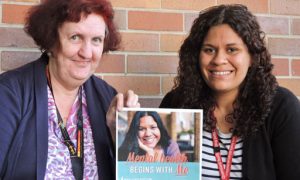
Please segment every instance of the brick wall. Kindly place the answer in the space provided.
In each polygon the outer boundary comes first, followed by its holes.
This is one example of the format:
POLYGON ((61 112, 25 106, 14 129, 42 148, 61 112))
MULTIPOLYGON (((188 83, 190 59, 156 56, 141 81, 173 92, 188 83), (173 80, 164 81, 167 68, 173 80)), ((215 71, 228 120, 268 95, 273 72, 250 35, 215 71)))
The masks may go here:
MULTIPOLYGON (((115 20, 120 30, 122 37, 122 50, 106 55, 105 56, 95 74, 107 81, 120 91, 123 92, 129 88, 134 90, 141 98, 142 107, 157 107, 159 104, 163 95, 171 89, 176 71, 178 61, 177 52, 182 42, 189 30, 193 20, 201 9, 217 4, 240 3, 247 5, 251 11, 256 14, 263 29, 267 34, 267 42, 275 66, 274 73, 278 79, 279 83, 293 91, 300 98, 300 1, 290 0, 111 0, 115 10, 116 16, 115 20)), ((31 39, 24 34, 23 29, 23 19, 29 7, 39 2, 39 0, 0 0, 0 73, 29 62, 39 57, 40 53, 31 39)))

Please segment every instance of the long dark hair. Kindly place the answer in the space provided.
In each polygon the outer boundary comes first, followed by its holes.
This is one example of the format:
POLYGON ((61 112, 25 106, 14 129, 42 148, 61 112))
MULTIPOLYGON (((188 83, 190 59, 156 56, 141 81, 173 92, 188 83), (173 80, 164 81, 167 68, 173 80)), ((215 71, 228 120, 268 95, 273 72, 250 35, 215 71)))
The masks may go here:
POLYGON ((271 61, 270 55, 265 45, 264 40, 265 35, 261 30, 256 18, 244 5, 220 5, 212 7, 200 12, 199 16, 194 21, 189 35, 185 40, 180 49, 179 54, 180 60, 178 70, 178 74, 175 80, 174 91, 180 95, 176 101, 178 107, 185 108, 199 108, 204 109, 204 120, 205 128, 210 129, 215 127, 215 121, 212 117, 212 113, 216 105, 215 99, 212 91, 205 82, 199 70, 199 53, 205 37, 211 27, 223 24, 229 25, 241 38, 248 48, 252 60, 252 64, 248 71, 247 76, 240 87, 238 96, 233 104, 233 112, 225 117, 227 121, 234 124, 234 129, 233 133, 239 136, 245 136, 253 133, 257 131, 259 127, 263 124, 270 111, 272 101, 277 85, 275 77, 271 72, 273 68, 271 61))
POLYGON ((140 119, 145 116, 151 116, 155 121, 160 131, 161 136, 159 141, 157 145, 160 145, 163 149, 166 154, 166 150, 170 143, 170 137, 162 122, 162 121, 158 113, 154 111, 137 111, 134 116, 124 140, 120 147, 118 152, 119 160, 123 161, 127 159, 129 152, 133 152, 137 155, 145 155, 146 153, 144 150, 139 147, 138 138, 138 132, 140 123, 140 119))

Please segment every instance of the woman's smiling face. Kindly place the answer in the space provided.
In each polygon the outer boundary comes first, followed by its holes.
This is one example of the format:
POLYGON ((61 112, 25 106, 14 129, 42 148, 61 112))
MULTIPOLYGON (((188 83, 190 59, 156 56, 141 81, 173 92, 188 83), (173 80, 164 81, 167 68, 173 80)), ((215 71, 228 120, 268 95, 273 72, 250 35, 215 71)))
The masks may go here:
POLYGON ((138 132, 138 137, 141 142, 145 145, 150 148, 155 148, 161 137, 161 134, 156 122, 155 121, 152 116, 145 116, 141 118, 140 117, 140 122, 138 132))
POLYGON ((82 83, 92 75, 95 71, 101 59, 104 45, 104 42, 106 25, 102 16, 92 13, 86 17, 82 16, 80 22, 66 22, 58 29, 59 39, 60 41, 57 47, 53 49, 54 56, 53 61, 53 70, 57 77, 61 78, 60 82, 78 82, 82 83))
POLYGON ((229 92, 237 95, 240 86, 244 80, 247 74, 249 68, 251 64, 251 57, 249 53, 246 45, 236 32, 227 24, 222 24, 213 27, 209 30, 205 38, 201 49, 199 58, 200 70, 203 77, 207 84, 216 94, 229 92))

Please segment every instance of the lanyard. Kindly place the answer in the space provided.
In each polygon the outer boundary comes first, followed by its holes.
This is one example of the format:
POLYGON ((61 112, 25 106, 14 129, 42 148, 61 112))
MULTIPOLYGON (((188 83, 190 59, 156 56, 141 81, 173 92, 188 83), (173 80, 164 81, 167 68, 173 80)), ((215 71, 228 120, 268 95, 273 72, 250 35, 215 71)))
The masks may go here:
MULTIPOLYGON (((82 180, 83 178, 83 152, 84 148, 83 143, 83 125, 82 104, 82 87, 80 87, 79 90, 79 101, 80 103, 79 108, 77 111, 77 120, 78 118, 77 127, 77 147, 76 149, 74 145, 70 138, 66 128, 56 105, 56 111, 58 120, 58 124, 60 128, 63 138, 63 142, 67 147, 69 151, 72 165, 72 171, 74 176, 76 180, 82 180)), ((53 98, 54 96, 51 81, 49 70, 47 65, 46 70, 47 79, 53 98)))
POLYGON ((221 176, 221 180, 229 180, 230 176, 230 172, 231 168, 233 155, 235 147, 237 140, 237 136, 232 136, 231 143, 228 154, 226 163, 226 167, 224 171, 224 168, 220 152, 220 148, 218 136, 216 130, 217 129, 213 129, 212 131, 212 135, 213 141, 214 152, 216 159, 219 171, 221 176))

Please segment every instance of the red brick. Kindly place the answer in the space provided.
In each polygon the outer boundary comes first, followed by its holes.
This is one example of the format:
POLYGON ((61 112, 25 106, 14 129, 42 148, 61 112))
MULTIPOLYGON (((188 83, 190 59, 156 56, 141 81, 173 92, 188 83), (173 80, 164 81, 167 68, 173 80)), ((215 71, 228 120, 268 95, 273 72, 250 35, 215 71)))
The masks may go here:
POLYGON ((218 4, 241 4, 246 5, 251 12, 256 13, 268 13, 269 5, 267 4, 269 4, 268 0, 218 0, 218 4))
POLYGON ((0 26, 0 46, 3 47, 19 47, 30 48, 34 48, 37 46, 33 43, 35 42, 28 36, 27 36, 23 30, 24 29, 14 28, 7 28, 3 27, 2 29, 0 26))
POLYGON ((6 4, 3 4, 2 7, 2 21, 3 23, 14 24, 23 24, 25 19, 26 14, 28 10, 31 6, 25 5, 6 4))
POLYGON ((278 79, 279 85, 280 85, 287 88, 293 92, 296 96, 300 96, 300 79, 279 79, 278 77, 277 81, 278 79))
POLYGON ((200 14, 196 13, 188 13, 184 15, 185 22, 185 26, 184 29, 186 32, 190 32, 190 30, 194 21, 198 16, 200 14))
POLYGON ((160 78, 158 77, 132 76, 103 76, 103 79, 116 88, 118 92, 127 92, 128 89, 134 90, 135 93, 139 95, 159 95, 160 93, 160 78))
POLYGON ((123 50, 128 51, 140 51, 151 52, 155 52, 159 51, 159 38, 158 34, 153 34, 135 33, 122 33, 122 46, 123 50))
POLYGON ((1 69, 2 71, 6 71, 11 70, 33 61, 39 58, 41 54, 42 53, 36 52, 29 52, 11 51, 3 51, 1 54, 1 69))
POLYGON ((289 34, 289 19, 287 18, 269 17, 258 16, 257 18, 262 29, 265 33, 270 34, 289 34))
POLYGON ((114 23, 116 24, 117 28, 123 30, 123 29, 127 29, 126 17, 127 13, 125 10, 115 10, 114 23))
POLYGON ((288 76, 289 74, 289 60, 287 59, 275 58, 271 60, 274 65, 273 74, 277 76, 288 76))
POLYGON ((160 46, 161 51, 170 52, 178 52, 185 38, 185 36, 183 35, 174 35, 166 34, 162 34, 160 38, 161 48, 160 46))
POLYGON ((178 60, 177 56, 152 56, 134 55, 130 55, 127 59, 128 73, 175 73, 177 72, 178 60))
POLYGON ((300 4, 298 0, 272 0, 270 4, 271 4, 271 13, 274 14, 294 15, 300 15, 300 10, 299 12, 300 6, 300 4))
POLYGON ((270 51, 272 55, 279 55, 292 56, 296 56, 300 55, 300 50, 299 52, 300 46, 300 38, 269 38, 268 41, 268 46, 270 51))
MULTIPOLYGON (((265 33, 270 34, 288 34, 289 32, 289 19, 287 18, 269 17, 261 16, 257 16, 257 18, 262 29, 265 33)), ((185 14, 185 31, 189 32, 193 22, 198 16, 198 12, 197 14, 193 13, 187 13, 189 14, 185 14)))
POLYGON ((110 54, 107 54, 103 55, 98 67, 96 70, 96 73, 124 73, 125 71, 125 56, 123 55, 110 54))
POLYGON ((298 60, 293 60, 291 64, 291 69, 293 77, 294 76, 300 76, 300 59, 296 59, 298 60))
POLYGON ((34 2, 32 3, 36 2, 37 3, 41 1, 39 0, 5 0, 3 1, 12 2, 34 2))
POLYGON ((199 11, 205 8, 215 5, 215 0, 204 0, 206 1, 200 0, 183 0, 185 1, 179 0, 161 0, 162 5, 162 8, 169 9, 187 10, 194 10, 199 11))
POLYGON ((173 87, 174 85, 174 80, 175 76, 165 76, 167 77, 163 77, 162 80, 162 91, 163 95, 164 95, 170 91, 173 87))
POLYGON ((158 108, 160 104, 162 99, 160 98, 139 98, 139 101, 141 105, 141 107, 146 108, 158 108))
POLYGON ((182 31, 183 29, 183 18, 182 14, 174 13, 151 12, 140 11, 129 11, 128 14, 128 28, 130 29, 147 30, 168 31, 182 31))
POLYGON ((299 35, 300 35, 300 19, 293 19, 292 22, 291 26, 291 30, 292 34, 299 35))
POLYGON ((112 2, 113 7, 130 8, 159 8, 161 7, 161 3, 160 0, 110 0, 111 4, 112 2))

